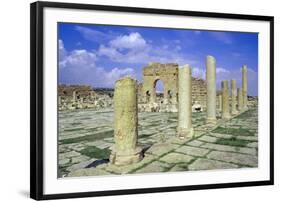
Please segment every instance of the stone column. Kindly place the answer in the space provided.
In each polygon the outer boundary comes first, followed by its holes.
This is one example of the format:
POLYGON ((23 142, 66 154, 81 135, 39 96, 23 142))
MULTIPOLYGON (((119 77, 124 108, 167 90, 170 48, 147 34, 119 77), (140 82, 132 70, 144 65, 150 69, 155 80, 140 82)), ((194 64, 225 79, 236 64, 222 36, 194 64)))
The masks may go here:
POLYGON ((73 91, 73 97, 72 101, 75 102, 76 102, 77 97, 76 96, 76 91, 73 91))
POLYGON ((231 112, 234 116, 235 115, 238 113, 237 108, 237 91, 236 80, 232 79, 234 80, 231 80, 231 112))
POLYGON ((207 91, 207 117, 206 122, 208 123, 215 124, 216 122, 216 63, 215 58, 211 56, 207 56, 206 61, 206 73, 207 91))
POLYGON ((185 65, 179 68, 178 77, 178 136, 183 139, 183 138, 192 137, 193 133, 192 122, 192 97, 191 78, 192 80, 191 73, 191 69, 189 65, 185 65))
POLYGON ((58 104, 60 107, 62 103, 61 99, 61 96, 58 96, 58 104))
POLYGON ((220 93, 218 96, 218 108, 221 113, 222 110, 222 96, 220 93))
POLYGON ((137 96, 137 85, 136 80, 129 77, 125 77, 115 82, 117 83, 115 84, 114 99, 114 133, 115 147, 112 151, 110 158, 110 163, 117 165, 126 165, 138 162, 142 159, 141 148, 137 147, 138 130, 137 129, 138 122, 137 96))
POLYGON ((247 81, 247 66, 245 65, 243 65, 242 70, 242 88, 243 102, 243 106, 244 110, 247 110, 248 108, 247 103, 248 105, 248 101, 247 86, 248 86, 247 81))
POLYGON ((224 81, 222 81, 222 117, 223 119, 227 119, 231 118, 229 110, 229 96, 228 85, 228 81, 226 80, 224 81))
POLYGON ((238 109, 240 112, 243 111, 243 98, 242 89, 240 88, 238 88, 238 109))

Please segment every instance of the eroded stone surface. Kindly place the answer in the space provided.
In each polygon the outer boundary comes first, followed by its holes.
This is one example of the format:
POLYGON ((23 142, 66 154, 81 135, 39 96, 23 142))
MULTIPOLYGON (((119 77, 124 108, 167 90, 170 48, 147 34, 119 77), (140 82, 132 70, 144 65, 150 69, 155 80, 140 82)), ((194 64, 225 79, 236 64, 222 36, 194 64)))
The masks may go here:
POLYGON ((190 165, 188 166, 189 170, 205 170, 220 169, 237 168, 238 166, 234 164, 221 162, 219 161, 211 160, 207 159, 203 159, 199 158, 190 165))
POLYGON ((138 130, 139 135, 138 142, 144 149, 145 156, 143 160, 135 164, 126 166, 117 166, 111 165, 104 161, 89 170, 86 166, 96 161, 101 161, 109 158, 111 148, 114 144, 113 137, 113 110, 108 110, 96 111, 89 109, 82 111, 78 113, 73 111, 62 111, 59 113, 60 119, 59 129, 61 138, 59 138, 59 177, 65 177, 71 172, 69 176, 102 175, 111 175, 158 172, 180 172, 192 170, 220 169, 242 167, 257 167, 258 163, 257 149, 258 151, 257 108, 249 110, 235 118, 225 121, 218 120, 218 125, 210 127, 204 126, 206 113, 204 112, 192 114, 192 121, 195 131, 196 136, 183 141, 176 138, 177 118, 177 113, 154 113, 142 112, 138 114, 139 119, 138 130), (227 145, 216 142, 221 139, 229 139, 234 138, 246 141, 244 146, 227 145), (72 158, 75 160, 86 155, 90 159, 77 163, 73 163, 72 158), (219 131, 215 129, 218 126, 229 129, 219 131), (79 127, 74 123, 79 122, 79 127))
POLYGON ((191 160, 195 158, 191 156, 178 153, 170 153, 168 154, 158 160, 163 161, 164 161, 164 162, 172 164, 183 163, 187 163, 191 161, 191 160))
POLYGON ((209 151, 210 150, 202 148, 187 146, 183 146, 178 149, 174 151, 177 151, 175 152, 183 153, 188 155, 199 156, 201 157, 206 155, 209 151))

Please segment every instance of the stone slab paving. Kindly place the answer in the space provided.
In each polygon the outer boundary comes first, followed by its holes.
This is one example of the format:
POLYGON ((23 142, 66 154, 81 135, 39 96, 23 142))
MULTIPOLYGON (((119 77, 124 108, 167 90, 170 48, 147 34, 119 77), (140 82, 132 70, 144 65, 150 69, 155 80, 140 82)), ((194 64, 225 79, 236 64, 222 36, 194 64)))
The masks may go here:
POLYGON ((58 157, 59 177, 67 177, 128 174, 139 173, 167 172, 207 170, 216 169, 224 169, 250 167, 258 167, 258 117, 257 108, 253 108, 225 122, 219 119, 217 126, 205 125, 205 119, 206 113, 202 112, 192 114, 192 120, 195 132, 193 137, 183 140, 176 138, 177 118, 177 113, 139 112, 138 143, 144 150, 144 156, 143 160, 135 164, 126 166, 116 166, 108 163, 111 148, 114 144, 113 133, 113 113, 112 109, 104 109, 100 111, 96 111, 89 109, 70 111, 59 111, 59 140, 58 147, 59 153, 58 157))

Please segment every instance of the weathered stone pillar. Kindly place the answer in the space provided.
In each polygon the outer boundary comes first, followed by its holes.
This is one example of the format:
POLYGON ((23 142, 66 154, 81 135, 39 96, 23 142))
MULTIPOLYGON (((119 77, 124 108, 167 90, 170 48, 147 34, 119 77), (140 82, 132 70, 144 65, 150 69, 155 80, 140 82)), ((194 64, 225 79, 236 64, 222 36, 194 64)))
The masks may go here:
POLYGON ((237 108, 237 91, 236 80, 232 79, 234 80, 231 80, 231 112, 234 116, 235 115, 238 113, 237 108))
POLYGON ((178 77, 178 135, 181 139, 182 138, 192 137, 193 133, 192 122, 192 97, 191 78, 192 80, 191 73, 191 69, 189 65, 185 65, 179 68, 178 77))
POLYGON ((126 165, 138 162, 142 159, 141 148, 137 147, 138 130, 137 132, 138 119, 137 112, 138 114, 137 103, 137 89, 136 80, 129 77, 125 77, 115 82, 117 83, 115 84, 114 99, 114 133, 115 147, 112 152, 110 158, 110 163, 117 165, 126 165))
POLYGON ((90 99, 94 99, 95 95, 95 94, 92 90, 90 94, 90 99))
POLYGON ((228 81, 226 80, 224 81, 222 81, 222 117, 223 119, 227 119, 231 118, 229 110, 229 96, 228 85, 228 81))
POLYGON ((244 110, 247 110, 248 108, 247 103, 248 105, 248 101, 247 86, 248 88, 247 79, 247 66, 245 65, 243 65, 242 70, 242 88, 243 102, 243 106, 244 110))
POLYGON ((209 123, 215 124, 216 122, 216 63, 215 58, 211 56, 207 56, 206 61, 206 73, 207 91, 207 117, 206 122, 209 123))
POLYGON ((58 104, 60 107, 62 103, 61 99, 61 96, 58 96, 58 104))
POLYGON ((222 110, 222 96, 220 93, 218 96, 218 108, 221 113, 222 110))
POLYGON ((238 88, 238 109, 240 112, 243 111, 243 98, 242 89, 240 88, 238 88))
POLYGON ((75 102, 76 102, 77 96, 76 95, 76 91, 73 91, 73 97, 72 101, 75 102))

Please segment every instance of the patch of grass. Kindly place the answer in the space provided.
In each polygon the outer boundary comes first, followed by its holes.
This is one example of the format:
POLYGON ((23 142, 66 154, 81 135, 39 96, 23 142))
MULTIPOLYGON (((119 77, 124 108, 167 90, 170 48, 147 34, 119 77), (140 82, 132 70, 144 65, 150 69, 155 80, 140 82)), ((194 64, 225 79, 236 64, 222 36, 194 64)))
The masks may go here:
POLYGON ((59 141, 63 144, 69 144, 83 142, 83 141, 88 142, 96 141, 102 139, 110 137, 113 137, 113 130, 109 130, 111 131, 107 131, 105 132, 99 133, 92 135, 88 135, 75 138, 71 138, 62 140, 59 141))
POLYGON ((245 119, 251 117, 252 110, 247 110, 249 111, 244 112, 234 118, 238 119, 245 119))
POLYGON ((203 117, 201 118, 196 119, 197 122, 205 122, 206 119, 203 117))
POLYGON ((220 126, 218 127, 211 132, 215 133, 226 134, 237 135, 252 136, 255 134, 247 129, 242 128, 236 129, 238 128, 224 128, 220 126))
POLYGON ((154 134, 141 134, 143 135, 139 135, 139 139, 144 139, 145 137, 145 139, 153 135, 154 134))
POLYGON ((232 138, 221 138, 216 140, 215 144, 225 145, 234 146, 241 147, 245 147, 248 143, 252 142, 251 141, 239 139, 235 137, 230 137, 232 138))
POLYGON ((88 147, 87 147, 80 151, 80 153, 87 156, 91 158, 104 159, 108 159, 110 155, 111 151, 107 148, 103 149, 99 149, 99 148, 94 146, 90 146, 88 147))
MULTIPOLYGON (((79 128, 73 128, 65 129, 64 131, 68 132, 73 131, 83 130, 85 128, 81 127, 77 127, 79 128)), ((73 124, 72 123, 72 125, 73 125, 73 124)))

